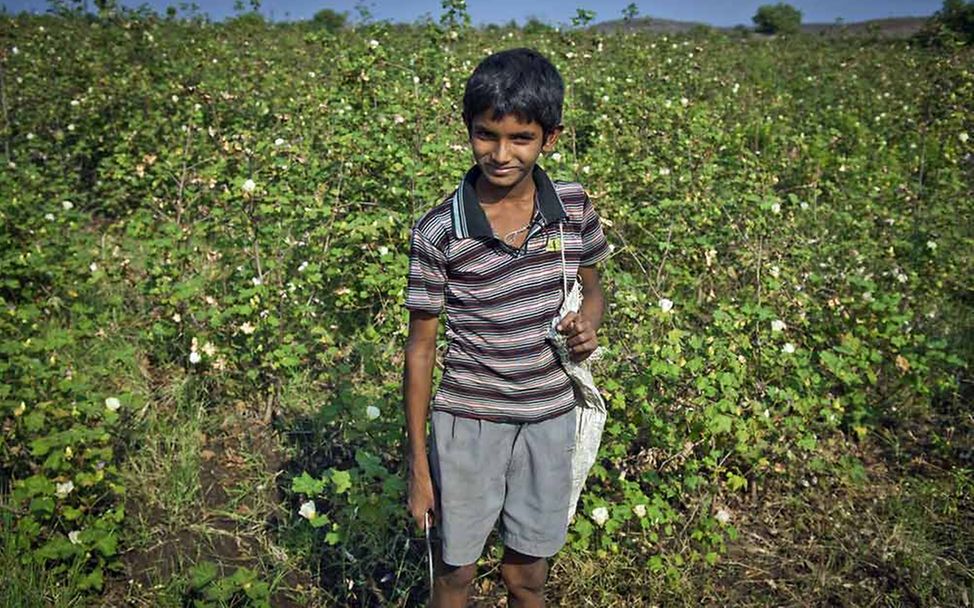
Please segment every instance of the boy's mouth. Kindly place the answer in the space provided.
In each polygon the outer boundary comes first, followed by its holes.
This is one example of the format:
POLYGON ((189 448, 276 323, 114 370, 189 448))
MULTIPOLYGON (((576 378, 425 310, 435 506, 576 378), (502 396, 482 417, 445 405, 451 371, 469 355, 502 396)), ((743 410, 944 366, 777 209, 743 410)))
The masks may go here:
POLYGON ((513 166, 498 167, 493 165, 487 165, 486 169, 490 174, 498 176, 504 176, 512 174, 517 170, 517 167, 513 166))

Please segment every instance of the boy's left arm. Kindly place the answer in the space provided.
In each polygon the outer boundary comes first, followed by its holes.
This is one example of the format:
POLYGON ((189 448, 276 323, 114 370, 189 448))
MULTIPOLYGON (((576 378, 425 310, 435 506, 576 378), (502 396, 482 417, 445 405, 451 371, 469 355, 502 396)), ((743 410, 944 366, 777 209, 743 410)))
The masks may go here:
POLYGON ((601 287, 597 267, 593 266, 579 266, 578 273, 579 279, 582 283, 582 304, 578 313, 571 312, 566 315, 562 319, 557 327, 558 331, 567 336, 567 341, 573 361, 580 362, 588 358, 598 346, 597 333, 603 319, 605 305, 603 292, 601 287))

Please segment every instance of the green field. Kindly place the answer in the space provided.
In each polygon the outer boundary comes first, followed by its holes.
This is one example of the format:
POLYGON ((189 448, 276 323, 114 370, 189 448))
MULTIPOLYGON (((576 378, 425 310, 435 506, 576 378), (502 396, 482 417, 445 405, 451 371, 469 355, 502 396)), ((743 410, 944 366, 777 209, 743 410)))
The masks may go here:
MULTIPOLYGON (((610 409, 602 446, 564 550, 552 560, 548 599, 557 606, 966 606, 974 599, 974 380, 969 366, 974 354, 974 53, 969 46, 872 37, 762 37, 703 30, 680 36, 455 27, 370 23, 332 33, 303 24, 268 24, 246 17, 223 24, 154 18, 89 19, 7 15, 0 18, 0 161, 0 413, 0 606, 422 606, 428 598, 424 544, 406 512, 401 379, 407 316, 403 304, 410 225, 454 186, 472 161, 459 108, 466 75, 490 51, 531 45, 551 58, 567 81, 565 127, 557 153, 539 161, 552 176, 585 184, 614 253, 602 268, 608 305, 596 378, 610 409), (298 514, 312 500, 315 516, 298 514)), ((475 586, 478 606, 503 606, 498 539, 491 536, 475 586)))

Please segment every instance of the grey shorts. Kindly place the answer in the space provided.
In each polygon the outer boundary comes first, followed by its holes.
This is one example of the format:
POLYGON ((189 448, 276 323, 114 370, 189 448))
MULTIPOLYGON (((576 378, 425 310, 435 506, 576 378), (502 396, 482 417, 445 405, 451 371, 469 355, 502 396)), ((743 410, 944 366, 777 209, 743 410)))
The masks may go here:
POLYGON ((551 557, 565 544, 571 484, 571 461, 574 449, 576 415, 573 407, 569 412, 535 423, 506 423, 460 417, 444 411, 433 410, 431 414, 430 451, 430 468, 436 497, 437 521, 433 536, 442 542, 442 557, 446 564, 457 566, 475 563, 482 553, 485 543, 499 516, 501 520, 501 537, 507 547, 530 556, 551 557))

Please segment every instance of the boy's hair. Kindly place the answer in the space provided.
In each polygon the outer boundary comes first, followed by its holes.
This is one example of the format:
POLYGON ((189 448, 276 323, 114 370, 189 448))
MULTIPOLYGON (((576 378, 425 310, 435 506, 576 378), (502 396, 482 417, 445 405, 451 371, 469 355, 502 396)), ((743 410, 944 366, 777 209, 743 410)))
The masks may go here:
POLYGON ((564 95, 564 83, 556 68, 543 55, 530 48, 516 48, 495 53, 487 57, 478 65, 467 81, 463 99, 463 119, 470 135, 473 118, 489 108, 493 108, 492 119, 498 120, 511 113, 523 121, 539 123, 545 136, 561 123, 562 108, 564 95))

